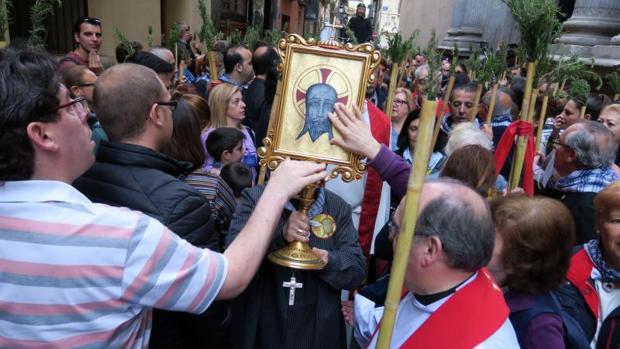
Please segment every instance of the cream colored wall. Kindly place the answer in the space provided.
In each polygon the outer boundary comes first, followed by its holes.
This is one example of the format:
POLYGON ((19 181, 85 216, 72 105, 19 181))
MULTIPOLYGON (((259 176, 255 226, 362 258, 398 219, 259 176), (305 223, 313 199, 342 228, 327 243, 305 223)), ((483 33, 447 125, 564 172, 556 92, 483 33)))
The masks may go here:
POLYGON ((148 27, 150 24, 153 28, 153 41, 155 45, 161 42, 161 11, 160 0, 88 0, 88 15, 100 18, 102 20, 103 32, 103 42, 100 51, 101 55, 110 57, 114 62, 114 51, 118 43, 114 37, 114 32, 116 27, 123 32, 129 41, 138 41, 147 47, 148 27))
MULTIPOLYGON (((198 0, 164 0, 166 3, 166 20, 168 28, 164 28, 167 33, 171 26, 177 22, 183 22, 189 24, 193 34, 199 32, 202 22, 198 9, 198 0)), ((207 9, 210 14, 211 5, 210 1, 206 1, 207 9)))
POLYGON ((440 44, 450 26, 452 18, 452 12, 457 0, 436 0, 430 1, 408 0, 402 0, 400 15, 400 31, 403 36, 408 37, 414 30, 419 29, 420 33, 417 40, 416 45, 421 47, 425 47, 431 35, 432 30, 436 29, 437 39, 440 44))

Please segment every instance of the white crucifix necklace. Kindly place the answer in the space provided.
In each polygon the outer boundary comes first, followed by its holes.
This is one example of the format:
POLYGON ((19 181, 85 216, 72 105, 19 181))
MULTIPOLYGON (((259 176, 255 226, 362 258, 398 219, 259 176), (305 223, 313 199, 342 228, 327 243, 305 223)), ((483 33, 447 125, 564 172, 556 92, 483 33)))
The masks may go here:
POLYGON ((303 288, 303 284, 301 283, 297 283, 294 275, 292 275, 291 278, 290 282, 283 282, 283 287, 288 288, 290 289, 289 294, 289 300, 288 305, 293 307, 294 303, 295 297, 295 292, 297 288, 303 288))

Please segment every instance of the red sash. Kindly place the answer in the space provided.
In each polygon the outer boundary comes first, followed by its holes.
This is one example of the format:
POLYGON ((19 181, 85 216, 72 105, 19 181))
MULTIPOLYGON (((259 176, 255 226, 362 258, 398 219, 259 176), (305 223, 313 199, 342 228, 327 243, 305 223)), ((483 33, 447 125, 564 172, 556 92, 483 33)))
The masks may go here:
POLYGON ((599 300, 598 295, 595 289, 588 281, 591 275, 594 265, 584 249, 582 249, 571 258, 569 269, 566 277, 578 290, 586 302, 596 319, 599 319, 599 300))
POLYGON ((524 121, 518 120, 511 123, 506 129, 497 145, 494 157, 496 168, 496 175, 499 175, 510 152, 514 144, 515 135, 523 136, 527 135, 528 136, 522 175, 522 186, 525 192, 531 197, 533 196, 534 187, 533 182, 533 165, 535 153, 535 140, 531 123, 524 121))
POLYGON ((460 289, 427 319, 408 339, 400 348, 472 348, 483 342, 496 332, 505 322, 509 314, 509 309, 506 304, 501 290, 496 285, 486 270, 482 268, 475 279, 460 289))
MULTIPOLYGON (((379 208, 383 182, 379 174, 373 168, 369 167, 361 208, 359 227, 359 241, 365 257, 369 255, 373 237, 377 214, 379 208)), ((371 133, 377 141, 389 147, 391 131, 391 125, 386 115, 372 103, 368 101, 367 105, 370 122, 371 133)))

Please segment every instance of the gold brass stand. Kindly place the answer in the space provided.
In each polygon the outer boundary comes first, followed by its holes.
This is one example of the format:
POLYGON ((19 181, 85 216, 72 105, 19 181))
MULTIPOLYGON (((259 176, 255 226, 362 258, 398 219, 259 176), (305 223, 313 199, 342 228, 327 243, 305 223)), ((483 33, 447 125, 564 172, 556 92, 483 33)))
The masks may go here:
MULTIPOLYGON (((268 259, 272 262, 281 266, 297 269, 308 270, 320 270, 324 268, 325 264, 318 255, 315 254, 307 243, 298 241, 294 241, 286 246, 269 254, 268 259)), ((305 187, 302 191, 300 196, 301 206, 300 212, 306 215, 314 199, 314 194, 318 188, 323 184, 320 184, 312 184, 305 187)))

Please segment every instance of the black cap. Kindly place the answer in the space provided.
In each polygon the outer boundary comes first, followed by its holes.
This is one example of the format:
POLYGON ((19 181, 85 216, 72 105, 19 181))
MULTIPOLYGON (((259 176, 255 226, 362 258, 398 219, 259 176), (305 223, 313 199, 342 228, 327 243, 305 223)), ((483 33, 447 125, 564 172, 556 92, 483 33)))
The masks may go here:
POLYGON ((362 8, 366 8, 366 5, 363 3, 359 3, 357 6, 357 8, 364 7, 362 8))

